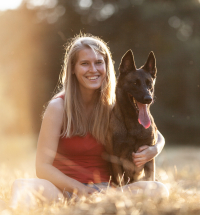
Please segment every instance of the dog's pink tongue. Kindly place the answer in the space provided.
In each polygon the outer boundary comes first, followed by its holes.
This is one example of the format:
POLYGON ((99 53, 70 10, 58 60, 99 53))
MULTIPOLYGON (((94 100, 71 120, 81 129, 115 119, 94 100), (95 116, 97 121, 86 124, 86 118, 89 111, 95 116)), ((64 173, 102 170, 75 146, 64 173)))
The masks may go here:
POLYGON ((150 128, 148 127, 152 124, 151 123, 149 116, 147 112, 147 105, 145 104, 139 103, 137 100, 137 105, 139 109, 139 112, 138 121, 145 129, 150 128))

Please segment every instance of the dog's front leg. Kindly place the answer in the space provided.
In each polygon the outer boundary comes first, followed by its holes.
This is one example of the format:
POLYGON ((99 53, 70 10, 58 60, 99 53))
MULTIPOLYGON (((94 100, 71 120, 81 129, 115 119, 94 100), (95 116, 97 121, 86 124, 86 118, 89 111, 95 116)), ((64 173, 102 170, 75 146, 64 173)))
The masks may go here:
POLYGON ((123 168, 125 171, 124 180, 125 178, 125 183, 130 183, 141 180, 144 178, 144 166, 140 167, 138 167, 134 164, 132 156, 132 151, 133 151, 132 147, 128 147, 128 144, 126 144, 126 148, 124 148, 121 150, 121 154, 120 159, 122 163, 123 168))
POLYGON ((145 180, 151 181, 155 181, 155 159, 153 158, 152 160, 146 163, 144 167, 145 175, 145 180))
POLYGON ((112 172, 113 182, 120 186, 123 186, 124 184, 123 171, 122 166, 116 163, 112 163, 112 172))
POLYGON ((135 181, 139 181, 143 179, 144 177, 144 166, 140 167, 135 166, 135 169, 133 177, 134 181, 135 183, 135 181))

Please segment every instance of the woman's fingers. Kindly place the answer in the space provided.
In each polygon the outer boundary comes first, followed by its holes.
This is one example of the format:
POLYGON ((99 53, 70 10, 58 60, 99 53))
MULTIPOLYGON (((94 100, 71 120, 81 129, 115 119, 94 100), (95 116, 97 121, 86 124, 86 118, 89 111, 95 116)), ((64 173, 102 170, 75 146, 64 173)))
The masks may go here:
POLYGON ((132 157, 135 158, 144 158, 146 156, 145 153, 141 152, 142 153, 136 153, 132 154, 132 157))
POLYGON ((89 187, 88 192, 88 194, 92 194, 96 192, 97 192, 97 190, 91 187, 89 187))
POLYGON ((135 164, 136 166, 138 163, 145 164, 146 163, 146 159, 134 159, 133 161, 135 164))
POLYGON ((138 162, 134 164, 138 167, 139 167, 143 166, 145 163, 146 162, 138 162))
POLYGON ((134 156, 134 158, 139 158, 144 157, 144 154, 138 153, 137 152, 134 156))
POLYGON ((154 157, 154 155, 152 155, 152 151, 150 147, 150 146, 145 145, 140 147, 139 148, 138 150, 135 154, 133 151, 132 156, 132 157, 134 164, 138 167, 142 166, 143 165, 154 157))
POLYGON ((145 157, 143 156, 141 157, 135 157, 133 158, 136 163, 136 161, 145 160, 145 157))
POLYGON ((137 157, 141 157, 142 155, 142 153, 134 153, 133 151, 132 156, 137 157))
POLYGON ((139 167, 143 165, 148 161, 147 158, 147 151, 149 147, 150 146, 145 145, 143 146, 141 146, 135 154, 133 151, 132 155, 133 161, 137 167, 139 167))
POLYGON ((150 146, 144 145, 138 148, 140 149, 137 150, 137 154, 138 153, 148 148, 150 146))
POLYGON ((144 158, 146 157, 140 157, 136 158, 133 158, 133 162, 134 162, 136 166, 141 165, 143 165, 148 161, 144 158))
POLYGON ((138 165, 136 164, 141 163, 141 165, 145 164, 146 160, 144 157, 133 157, 133 162, 137 167, 138 165))

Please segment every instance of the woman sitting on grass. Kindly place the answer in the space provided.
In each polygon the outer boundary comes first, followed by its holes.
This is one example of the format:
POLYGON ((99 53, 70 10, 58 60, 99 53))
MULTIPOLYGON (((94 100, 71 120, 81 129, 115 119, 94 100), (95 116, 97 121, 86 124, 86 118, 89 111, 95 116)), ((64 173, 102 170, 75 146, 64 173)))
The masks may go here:
MULTIPOLYGON (((59 197, 63 196, 70 198, 73 192, 76 191, 77 196, 87 196, 108 187, 110 176, 107 162, 101 157, 105 150, 104 147, 107 129, 109 122, 109 116, 115 101, 115 74, 111 54, 105 42, 98 38, 93 36, 77 36, 67 45, 62 74, 62 88, 59 93, 54 96, 49 103, 45 111, 38 141, 36 161, 36 169, 37 179, 18 179, 13 183, 12 190, 12 196, 10 202, 10 207, 14 209, 19 206, 31 208, 36 206, 37 192, 40 192, 47 202, 57 201, 59 197)), ((160 153, 164 145, 164 138, 158 131, 158 139, 156 145, 152 146, 142 146, 137 153, 133 153, 133 161, 136 166, 142 166, 147 162, 160 153)), ((148 195, 151 197, 156 195, 161 197, 168 196, 168 192, 165 186, 161 182, 140 181, 123 187, 124 190, 129 189, 136 195, 138 190, 145 190, 149 189, 148 195)))

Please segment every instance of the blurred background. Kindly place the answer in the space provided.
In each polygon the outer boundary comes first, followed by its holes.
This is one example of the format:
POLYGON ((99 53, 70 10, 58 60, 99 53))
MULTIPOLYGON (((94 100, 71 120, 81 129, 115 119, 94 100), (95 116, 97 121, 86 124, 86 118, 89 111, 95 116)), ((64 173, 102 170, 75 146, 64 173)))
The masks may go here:
MULTIPOLYGON (((139 67, 144 64, 150 51, 154 51, 157 61, 158 74, 155 93, 157 101, 150 107, 158 128, 166 139, 166 145, 192 145, 200 143, 200 19, 200 0, 96 0, 0 0, 0 120, 0 151, 13 148, 13 154, 17 154, 20 147, 27 151, 29 146, 36 148, 37 139, 40 127, 42 114, 45 105, 51 98, 56 87, 63 62, 64 46, 68 39, 81 32, 88 33, 98 36, 108 43, 115 62, 116 73, 118 74, 118 65, 123 54, 130 48, 134 51, 136 65, 139 67)), ((12 160, 11 157, 7 157, 7 161, 12 160)))

